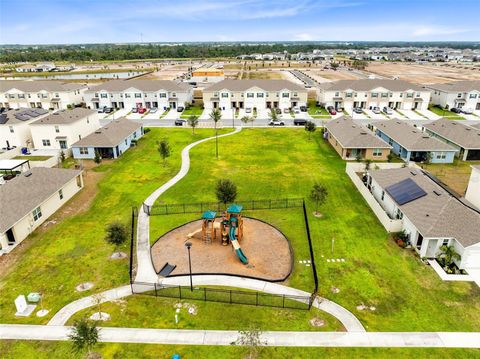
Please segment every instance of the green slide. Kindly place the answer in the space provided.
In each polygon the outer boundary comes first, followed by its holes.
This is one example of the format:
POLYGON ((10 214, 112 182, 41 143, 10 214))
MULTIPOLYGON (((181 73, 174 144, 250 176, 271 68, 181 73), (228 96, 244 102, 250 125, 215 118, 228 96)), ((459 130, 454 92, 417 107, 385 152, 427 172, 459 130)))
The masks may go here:
POLYGON ((236 253, 240 260, 243 264, 248 264, 248 260, 246 256, 244 254, 236 238, 235 234, 236 226, 234 225, 234 221, 231 221, 230 223, 229 236, 236 253))

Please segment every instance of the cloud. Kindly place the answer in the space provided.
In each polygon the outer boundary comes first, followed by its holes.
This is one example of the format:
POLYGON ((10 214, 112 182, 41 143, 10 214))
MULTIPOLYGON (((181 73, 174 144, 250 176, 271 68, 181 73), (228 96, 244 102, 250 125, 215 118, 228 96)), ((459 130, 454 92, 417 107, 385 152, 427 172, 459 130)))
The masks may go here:
POLYGON ((296 40, 301 41, 309 41, 314 40, 314 36, 313 38, 312 34, 304 32, 305 33, 299 33, 295 35, 294 36, 296 40))
POLYGON ((438 36, 453 35, 468 32, 472 30, 467 29, 463 29, 456 27, 450 27, 428 26, 422 26, 417 28, 413 30, 412 36, 417 37, 434 36, 438 36))

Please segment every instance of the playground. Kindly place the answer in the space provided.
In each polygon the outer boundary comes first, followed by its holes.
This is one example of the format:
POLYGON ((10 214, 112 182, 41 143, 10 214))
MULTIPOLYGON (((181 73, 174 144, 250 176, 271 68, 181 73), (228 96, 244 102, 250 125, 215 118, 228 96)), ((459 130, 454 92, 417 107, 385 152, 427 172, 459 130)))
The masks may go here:
POLYGON ((291 248, 288 240, 279 230, 265 222, 255 219, 242 217, 242 205, 232 205, 223 213, 207 211, 202 214, 201 219, 190 222, 172 230, 159 238, 153 245, 151 249, 152 258, 155 269, 161 276, 189 274, 189 265, 186 244, 191 243, 191 256, 192 272, 196 274, 209 274, 218 273, 252 277, 272 281, 283 281, 290 275, 293 265, 291 248))

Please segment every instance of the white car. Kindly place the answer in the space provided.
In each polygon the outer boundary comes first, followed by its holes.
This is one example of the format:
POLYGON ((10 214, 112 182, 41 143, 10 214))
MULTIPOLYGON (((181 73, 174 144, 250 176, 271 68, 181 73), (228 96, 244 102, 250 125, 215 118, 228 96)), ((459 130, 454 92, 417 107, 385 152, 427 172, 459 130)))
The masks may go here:
POLYGON ((393 112, 391 108, 387 107, 383 107, 383 112, 388 115, 393 115, 393 112))
POLYGON ((380 114, 381 112, 379 107, 373 107, 372 110, 373 113, 376 114, 380 114))
POLYGON ((284 121, 278 120, 270 120, 269 125, 272 126, 283 126, 285 125, 284 121))
POLYGON ((461 108, 460 111, 465 114, 473 114, 473 109, 469 108, 461 108))
POLYGON ((293 111, 294 111, 295 114, 300 114, 300 108, 298 107, 294 107, 293 111))
POLYGON ((245 114, 246 113, 248 114, 252 112, 252 109, 250 108, 246 108, 245 110, 245 114))

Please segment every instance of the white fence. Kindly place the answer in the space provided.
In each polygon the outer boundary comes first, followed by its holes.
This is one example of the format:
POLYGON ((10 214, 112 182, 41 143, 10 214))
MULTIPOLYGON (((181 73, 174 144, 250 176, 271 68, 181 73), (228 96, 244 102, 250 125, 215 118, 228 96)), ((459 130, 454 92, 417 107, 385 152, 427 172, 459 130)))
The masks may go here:
MULTIPOLYGON (((346 163, 346 172, 365 200, 382 224, 388 232, 398 232, 402 230, 403 220, 391 219, 376 200, 357 174, 357 172, 363 172, 365 169, 365 164, 361 163, 346 163)), ((372 165, 383 169, 394 168, 399 168, 404 165, 400 163, 377 163, 372 165)))
POLYGON ((21 149, 22 148, 19 147, 0 153, 0 159, 11 159, 16 156, 21 155, 21 149))

